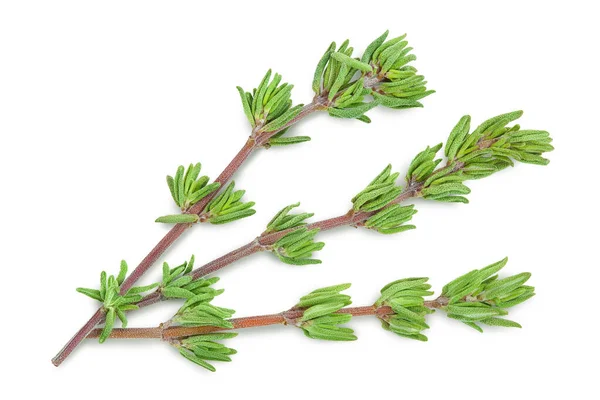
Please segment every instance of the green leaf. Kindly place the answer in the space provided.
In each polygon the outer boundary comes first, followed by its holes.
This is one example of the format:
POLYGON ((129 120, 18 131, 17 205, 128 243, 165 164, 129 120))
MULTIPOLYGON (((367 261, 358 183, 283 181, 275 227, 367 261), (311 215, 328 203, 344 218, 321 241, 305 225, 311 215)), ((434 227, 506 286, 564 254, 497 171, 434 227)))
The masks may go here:
POLYGON ((159 283, 154 283, 149 285, 143 286, 138 286, 130 288, 127 292, 127 296, 133 295, 141 293, 146 292, 159 286, 159 283))
POLYGON ((213 366, 199 357, 192 353, 191 353, 182 347, 180 347, 179 350, 180 354, 187 359, 192 362, 212 372, 215 372, 216 370, 213 366))
POLYGON ((115 320, 115 309, 110 307, 107 311, 105 321, 105 325, 99 337, 99 341, 100 343, 104 343, 107 338, 109 337, 111 332, 112 332, 115 320))
POLYGON ((255 121, 253 117, 249 101, 245 91, 240 87, 238 86, 236 87, 240 95, 241 100, 242 102, 244 114, 245 114, 253 129, 255 126, 255 121))
POLYGON ((372 101, 367 103, 359 103, 359 105, 351 106, 352 107, 338 108, 330 107, 327 109, 329 114, 334 117, 341 118, 359 118, 363 116, 363 114, 380 104, 376 101, 372 101))
POLYGON ((311 292, 311 294, 330 293, 332 292, 337 293, 348 289, 351 287, 351 283, 346 283, 342 284, 334 285, 317 289, 311 292))
POLYGON ((120 270, 116 280, 118 284, 120 286, 125 279, 127 272, 128 268, 127 264, 125 260, 122 260, 120 266, 120 270))
POLYGON ((459 121, 456 125, 451 132, 449 137, 446 143, 445 150, 445 154, 447 158, 451 160, 455 158, 458 151, 464 140, 468 134, 470 127, 471 116, 465 114, 459 121))
POLYGON ((199 216, 196 214, 177 214, 171 215, 162 216, 156 219, 155 222, 160 223, 178 224, 193 223, 197 223, 199 220, 199 216))
POLYGON ((302 327, 307 337, 315 339, 335 341, 353 341, 357 339, 357 338, 354 334, 352 329, 348 328, 338 327, 333 325, 321 324, 315 324, 313 325, 308 325, 302 327))
POLYGON ((368 63, 370 62, 375 51, 383 44, 389 33, 387 29, 383 34, 373 41, 366 49, 362 56, 361 61, 364 63, 368 63))
POLYGON ((91 298, 102 302, 103 301, 103 297, 101 295, 100 291, 98 290, 86 288, 77 288, 76 291, 85 295, 91 298))
POLYGON ((357 59, 348 56, 343 53, 337 52, 333 52, 331 56, 338 61, 350 68, 358 70, 365 72, 372 72, 372 67, 368 63, 362 62, 357 59))
POLYGON ((161 290, 161 291, 163 295, 164 296, 168 298, 178 298, 189 299, 195 297, 194 293, 193 293, 188 290, 182 288, 176 287, 166 287, 161 290))
POLYGON ((321 82, 324 70, 330 58, 332 53, 335 49, 336 45, 335 42, 332 42, 318 63, 314 74, 312 86, 313 90, 316 94, 321 94, 321 82))
POLYGON ((492 299, 497 297, 501 297, 506 294, 507 294, 521 286, 531 277, 531 273, 522 273, 517 275, 497 280, 492 283, 486 287, 484 292, 486 297, 492 299))
POLYGON ((269 139, 269 145, 274 146, 284 146, 292 144, 300 143, 310 141, 311 139, 310 137, 306 136, 293 136, 295 137, 273 138, 269 139))
POLYGON ((492 326, 509 327, 522 328, 522 326, 518 323, 507 319, 499 318, 488 318, 490 319, 481 320, 481 323, 483 323, 487 325, 492 326))
POLYGON ((483 329, 480 326, 473 322, 467 322, 463 321, 464 324, 476 330, 481 333, 483 333, 483 329))

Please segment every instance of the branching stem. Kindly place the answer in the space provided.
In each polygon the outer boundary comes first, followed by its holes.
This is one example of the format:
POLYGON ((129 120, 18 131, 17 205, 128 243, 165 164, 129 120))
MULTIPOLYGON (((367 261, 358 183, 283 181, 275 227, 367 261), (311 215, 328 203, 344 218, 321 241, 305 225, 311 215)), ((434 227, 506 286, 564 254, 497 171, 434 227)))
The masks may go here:
MULTIPOLYGON (((316 96, 311 103, 307 104, 297 116, 281 128, 271 132, 257 132, 252 135, 215 181, 220 183, 222 187, 226 184, 249 156, 256 150, 265 145, 272 136, 298 122, 314 112, 324 109, 321 96, 316 96)), ((161 256, 192 224, 177 224, 167 233, 125 280, 121 286, 121 295, 128 291, 161 256)), ((104 315, 101 307, 57 354, 51 361, 55 366, 59 366, 75 349, 94 327, 103 321, 104 315)), ((218 194, 217 190, 191 207, 188 213, 201 213, 209 202, 218 194)))
MULTIPOLYGON (((272 136, 302 120, 314 112, 327 109, 330 103, 326 92, 313 98, 312 102, 304 106, 300 113, 286 124, 277 130, 263 133, 260 129, 254 130, 244 145, 215 181, 224 186, 252 153, 257 149, 264 147, 272 136)), ((167 233, 125 280, 121 286, 121 295, 128 291, 163 254, 192 224, 177 224, 167 233)), ((274 243, 285 234, 285 231, 274 233, 261 238, 258 243, 247 245, 206 265, 199 271, 194 272, 194 278, 203 276, 218 270, 245 256, 262 250, 263 246, 267 246, 274 243)), ((96 325, 101 324, 105 316, 101 307, 57 354, 51 361, 55 366, 59 366, 77 347, 96 325)), ((307 227, 326 230, 345 225, 356 225, 362 223, 375 213, 351 212, 346 215, 311 224, 307 227)), ((188 213, 200 214, 211 200, 218 194, 217 190, 191 207, 188 213)), ((414 196, 418 193, 418 189, 409 185, 408 189, 394 201, 397 203, 414 196)), ((144 306, 155 303, 161 298, 153 293, 142 300, 140 304, 144 306)), ((377 80, 367 80, 366 87, 375 87, 377 80)))
MULTIPOLYGON (((183 327, 179 326, 171 327, 163 327, 163 325, 153 328, 115 328, 108 338, 115 339, 162 339, 168 341, 176 340, 191 336, 227 330, 232 330, 274 325, 295 325, 296 321, 303 315, 303 310, 292 309, 281 313, 229 319, 234 328, 226 328, 209 326, 191 327, 183 327)), ((354 317, 365 316, 383 316, 393 314, 393 310, 388 306, 377 307, 370 305, 371 306, 351 307, 341 308, 338 313, 350 314, 354 317)), ((424 302, 425 306, 432 309, 437 309, 447 304, 447 299, 440 297, 439 299, 424 302)), ((86 338, 97 338, 103 330, 94 328, 86 338)))

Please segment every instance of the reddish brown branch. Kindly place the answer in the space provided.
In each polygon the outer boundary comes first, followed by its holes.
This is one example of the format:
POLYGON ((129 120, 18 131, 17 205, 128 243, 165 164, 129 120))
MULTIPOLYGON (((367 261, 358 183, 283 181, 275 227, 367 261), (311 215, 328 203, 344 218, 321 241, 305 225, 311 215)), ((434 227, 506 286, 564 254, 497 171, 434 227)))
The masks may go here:
MULTIPOLYGON (((323 105, 318 102, 320 98, 316 98, 313 102, 305 106, 298 116, 276 131, 270 132, 262 132, 249 138, 242 148, 218 177, 215 181, 224 186, 243 163, 255 150, 262 147, 270 137, 294 124, 316 111, 323 109, 323 105)), ((121 285, 121 295, 128 291, 171 245, 192 225, 189 224, 176 224, 161 240, 132 272, 121 285)), ((96 325, 102 322, 104 314, 100 308, 51 361, 55 366, 59 366, 74 350, 96 325)), ((188 213, 201 213, 208 203, 217 195, 218 191, 214 191, 211 195, 207 196, 192 207, 188 213)))
MULTIPOLYGON (((179 339, 191 336, 221 331, 241 329, 273 325, 294 325, 299 318, 302 317, 304 311, 300 309, 292 309, 281 313, 229 319, 233 326, 232 328, 226 328, 210 326, 188 327, 182 327, 180 326, 163 328, 162 326, 154 328, 115 328, 108 338, 115 339, 135 339, 158 338, 165 340, 170 340, 179 339)), ((338 313, 350 314, 354 317, 367 316, 371 316, 375 315, 381 317, 394 313, 391 307, 387 306, 378 307, 372 306, 348 307, 340 309, 338 313)), ((424 306, 433 309, 438 309, 448 304, 448 299, 441 296, 436 299, 424 302, 424 306)), ((98 338, 103 329, 94 329, 86 338, 98 338)))
MULTIPOLYGON (((233 324, 233 328, 224 328, 211 326, 191 327, 181 327, 181 326, 162 328, 163 327, 149 328, 114 328, 109 338, 114 339, 134 339, 161 338, 165 340, 169 340, 226 330, 239 329, 282 324, 294 324, 296 320, 303 315, 303 310, 290 310, 282 313, 230 319, 229 321, 233 324)), ((371 306, 365 306, 363 307, 353 307, 343 308, 337 312, 342 313, 351 314, 355 316, 386 315, 392 313, 391 308, 386 306, 378 308, 371 306)), ((86 338, 98 338, 103 329, 94 329, 86 338)))
MULTIPOLYGON (((251 242, 216 259, 200 267, 193 270, 190 274, 194 279, 199 279, 217 271, 245 257, 258 252, 266 250, 284 236, 297 228, 291 228, 286 230, 262 235, 251 242)), ((340 216, 312 223, 305 226, 309 229, 318 229, 325 231, 343 226, 360 225, 377 212, 357 212, 351 210, 347 213, 340 216)), ((144 297, 137 305, 143 307, 154 304, 164 299, 161 295, 159 289, 144 297)), ((394 203, 399 203, 417 195, 418 193, 418 188, 409 188, 399 195, 394 201, 394 203)))

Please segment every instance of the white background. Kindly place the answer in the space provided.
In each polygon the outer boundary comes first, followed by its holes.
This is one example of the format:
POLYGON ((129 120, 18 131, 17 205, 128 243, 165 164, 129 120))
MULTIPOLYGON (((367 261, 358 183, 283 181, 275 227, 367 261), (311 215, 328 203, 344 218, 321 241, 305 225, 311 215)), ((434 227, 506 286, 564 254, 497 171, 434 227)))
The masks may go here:
MULTIPOLYGON (((2 298, 1 356, 3 392, 19 399, 33 394, 65 398, 149 397, 240 398, 357 398, 368 397, 523 398, 528 395, 590 398, 598 392, 592 362, 597 359, 598 212, 597 208, 598 106, 598 26, 591 2, 438 2, 245 2, 239 6, 229 2, 55 2, 4 1, 0 7, 0 99, 2 298), (225 226, 196 226, 164 256, 175 265, 194 253, 201 264, 251 240, 281 206, 298 201, 319 219, 340 215, 350 207, 349 199, 389 162, 400 172, 423 147, 443 141, 461 115, 472 114, 474 125, 491 116, 516 109, 526 110, 520 122, 524 128, 547 129, 556 140, 549 167, 522 165, 471 184, 470 205, 417 202, 416 230, 390 237, 345 227, 319 235, 328 244, 319 254, 322 266, 288 267, 269 254, 258 254, 222 271, 219 286, 227 289, 217 303, 237 309, 239 316, 283 311, 309 290, 341 282, 353 282, 354 305, 371 304, 385 283, 403 277, 429 275, 435 289, 462 273, 509 255, 508 274, 531 271, 538 296, 511 311, 511 318, 523 323, 523 330, 491 329, 482 335, 440 314, 431 316, 427 344, 403 339, 382 330, 377 320, 365 317, 351 322, 360 340, 346 344, 310 341, 294 328, 270 327, 245 331, 229 343, 239 351, 231 364, 218 363, 214 375, 182 359, 173 348, 157 341, 86 343, 58 369, 49 360, 98 306, 73 290, 78 286, 95 287, 101 269, 116 273, 123 257, 134 267, 169 228, 152 222, 159 215, 176 212, 163 179, 181 163, 201 161, 205 172, 215 178, 242 145, 249 131, 235 87, 254 88, 269 66, 296 85, 292 97, 298 102, 310 102, 313 68, 330 41, 350 38, 355 48, 362 49, 387 28, 393 36, 407 32, 420 69, 437 93, 423 100, 426 108, 398 111, 379 108, 371 112, 372 125, 317 115, 294 127, 294 134, 313 136, 308 144, 257 152, 234 177, 257 207, 256 216, 225 226)), ((130 315, 130 326, 153 326, 169 317, 178 305, 164 304, 130 315)), ((160 267, 154 267, 143 282, 158 280, 160 267)))

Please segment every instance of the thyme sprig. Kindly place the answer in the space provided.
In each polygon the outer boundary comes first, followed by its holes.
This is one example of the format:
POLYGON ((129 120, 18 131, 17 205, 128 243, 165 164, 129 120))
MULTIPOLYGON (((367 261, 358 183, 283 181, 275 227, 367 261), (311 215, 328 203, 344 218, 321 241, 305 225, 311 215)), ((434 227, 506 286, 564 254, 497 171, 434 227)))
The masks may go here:
POLYGON ((116 277, 113 275, 108 276, 106 272, 102 271, 100 275, 100 289, 82 288, 76 288, 77 291, 91 298, 99 301, 103 304, 101 310, 106 315, 105 320, 105 325, 99 338, 100 343, 103 343, 110 334, 113 328, 116 318, 120 320, 123 328, 127 327, 128 321, 125 312, 138 309, 139 307, 136 303, 140 302, 143 298, 142 293, 147 292, 152 289, 156 288, 159 284, 153 284, 145 286, 135 287, 128 289, 125 293, 121 294, 120 287, 124 280, 128 270, 128 266, 125 260, 121 261, 119 274, 116 277))
MULTIPOLYGON (((534 296, 534 287, 525 285, 531 274, 526 273, 500 278, 498 274, 507 262, 505 258, 484 268, 472 270, 445 285, 440 295, 432 300, 424 299, 434 294, 426 277, 400 279, 384 286, 374 304, 360 307, 347 307, 352 303, 350 295, 341 293, 352 286, 347 283, 317 289, 300 298, 299 302, 288 310, 277 314, 238 318, 231 318, 235 311, 210 304, 215 296, 208 296, 188 301, 171 320, 156 328, 114 329, 109 338, 154 338, 161 339, 177 348, 184 358, 212 371, 216 369, 208 361, 231 361, 230 355, 236 354, 235 350, 224 345, 221 341, 235 337, 238 332, 221 332, 270 325, 288 325, 300 328, 307 338, 332 341, 352 341, 357 339, 353 330, 346 326, 356 316, 374 316, 380 320, 383 328, 401 337, 421 341, 429 340, 424 332, 428 329, 427 316, 437 310, 444 312, 450 319, 456 319, 483 333, 481 325, 522 328, 519 323, 504 318, 511 308, 534 296)), ((102 330, 96 329, 89 337, 96 337, 102 334, 102 330)))
MULTIPOLYGON (((290 127, 316 111, 327 111, 334 117, 355 118, 365 122, 370 120, 363 114, 378 104, 377 98, 382 93, 392 94, 391 89, 384 89, 383 84, 414 77, 416 70, 405 65, 414 60, 414 56, 408 56, 406 49, 395 45, 400 39, 395 39, 385 42, 387 31, 366 49, 362 57, 376 65, 383 64, 399 69, 381 70, 373 76, 373 68, 365 69, 358 58, 351 57, 352 51, 347 40, 334 53, 334 43, 318 63, 313 80, 314 98, 308 105, 293 105, 291 98, 292 85, 281 83, 281 75, 268 72, 255 90, 247 92, 238 87, 243 109, 251 125, 251 134, 242 148, 217 178, 210 185, 206 177, 199 177, 200 164, 191 165, 185 173, 181 166, 173 178, 166 179, 175 204, 184 212, 179 215, 169 215, 158 218, 158 222, 176 224, 120 285, 119 294, 124 295, 132 287, 170 246, 191 226, 198 222, 225 223, 252 215, 252 203, 241 203, 241 195, 236 201, 231 201, 233 186, 227 186, 224 192, 219 193, 249 156, 258 149, 299 143, 311 139, 306 137, 285 136, 290 127), (220 195, 229 196, 223 204, 215 199, 220 195), (390 60, 404 57, 403 64, 390 60), (367 95, 375 97, 371 102, 365 100, 367 95), (371 57, 379 51, 380 58, 371 57), (344 58, 338 59, 343 52, 344 58)), ((56 366, 60 365, 96 325, 102 322, 105 314, 100 308, 51 361, 56 366)), ((413 98, 421 98, 433 92, 425 91, 413 98)), ((422 105, 414 103, 414 107, 422 105)))
MULTIPOLYGON (((337 217, 311 223, 307 221, 314 214, 303 212, 294 212, 299 202, 285 207, 274 216, 263 233, 245 245, 222 256, 198 268, 186 270, 181 276, 185 276, 189 282, 193 282, 217 271, 241 259, 256 253, 266 251, 271 252, 286 264, 296 265, 319 264, 320 260, 312 258, 312 253, 321 250, 324 246, 324 242, 314 242, 318 232, 348 225, 365 228, 385 234, 392 234, 414 229, 415 225, 407 224, 416 212, 414 205, 402 205, 401 203, 412 198, 422 197, 428 200, 447 201, 446 197, 461 198, 460 203, 467 203, 463 181, 470 179, 480 179, 479 175, 473 177, 463 172, 482 162, 474 158, 469 159, 457 157, 447 160, 446 165, 439 167, 442 159, 435 159, 436 153, 441 150, 441 146, 435 146, 417 154, 411 163, 405 177, 405 186, 401 187, 396 182, 400 174, 392 173, 389 165, 358 194, 353 199, 353 207, 346 213, 337 217), (426 191, 430 188, 439 188, 440 192, 436 194, 426 191), (460 178, 461 186, 457 190, 456 177, 460 178)), ((500 154, 500 159, 496 161, 493 143, 488 138, 491 126, 496 125, 493 131, 501 130, 505 134, 496 136, 499 140, 515 134, 522 138, 520 128, 507 127, 521 112, 500 115, 487 120, 474 131, 480 139, 465 149, 469 155, 477 151, 486 150, 485 155, 478 156, 491 165, 501 164, 493 169, 495 173, 513 163, 500 154)), ((141 307, 168 299, 159 289, 146 296, 137 304, 141 307)), ((547 142, 551 140, 546 132, 537 131, 536 141, 543 136, 547 142)), ((463 130, 470 128, 463 123, 470 118, 463 117, 457 126, 463 126, 463 130)), ((549 152, 553 149, 548 144, 544 149, 549 152)), ((469 135, 464 135, 463 142, 468 139, 469 135)), ((486 171, 486 177, 494 173, 486 171)), ((455 133, 456 127, 449 137, 455 133)))

